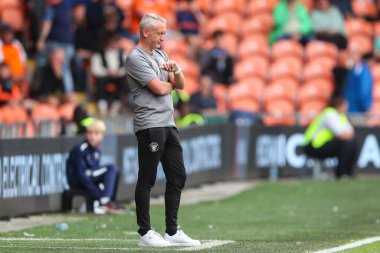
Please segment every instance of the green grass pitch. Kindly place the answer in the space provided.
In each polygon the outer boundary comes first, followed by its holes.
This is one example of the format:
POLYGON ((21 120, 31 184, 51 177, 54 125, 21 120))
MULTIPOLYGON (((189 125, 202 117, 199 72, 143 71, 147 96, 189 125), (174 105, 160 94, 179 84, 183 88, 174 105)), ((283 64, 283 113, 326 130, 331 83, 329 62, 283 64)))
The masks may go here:
MULTIPOLYGON (((255 187, 234 197, 219 201, 183 206, 180 210, 180 218, 179 222, 186 233, 195 238, 203 240, 233 240, 234 243, 192 252, 219 252, 280 253, 312 252, 335 247, 370 237, 380 236, 380 178, 347 181, 286 181, 274 183, 260 183, 255 187)), ((68 231, 57 231, 53 225, 34 228, 16 232, 0 233, 0 252, 50 252, 54 253, 89 252, 181 252, 176 248, 152 249, 138 247, 134 211, 133 206, 127 215, 108 215, 104 216, 84 215, 85 220, 69 223, 68 231), (11 240, 3 240, 4 237, 15 238, 11 240)), ((152 223, 158 232, 163 233, 164 227, 164 206, 153 206, 151 209, 152 223)), ((380 252, 380 241, 341 252, 349 253, 360 252, 369 253, 380 252)))

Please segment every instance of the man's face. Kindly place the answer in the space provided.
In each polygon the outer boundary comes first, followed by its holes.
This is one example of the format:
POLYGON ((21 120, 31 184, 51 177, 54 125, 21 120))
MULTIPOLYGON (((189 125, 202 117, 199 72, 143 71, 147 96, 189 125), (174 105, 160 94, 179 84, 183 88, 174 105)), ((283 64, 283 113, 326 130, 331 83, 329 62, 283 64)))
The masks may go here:
POLYGON ((92 147, 96 147, 100 146, 101 142, 102 142, 104 137, 104 133, 100 131, 87 131, 86 134, 86 138, 88 142, 92 147))
POLYGON ((164 36, 165 36, 167 30, 166 23, 165 23, 161 21, 157 21, 156 26, 153 28, 147 28, 147 33, 146 31, 147 36, 147 39, 152 50, 153 49, 157 49, 161 47, 161 44, 164 40, 164 36))

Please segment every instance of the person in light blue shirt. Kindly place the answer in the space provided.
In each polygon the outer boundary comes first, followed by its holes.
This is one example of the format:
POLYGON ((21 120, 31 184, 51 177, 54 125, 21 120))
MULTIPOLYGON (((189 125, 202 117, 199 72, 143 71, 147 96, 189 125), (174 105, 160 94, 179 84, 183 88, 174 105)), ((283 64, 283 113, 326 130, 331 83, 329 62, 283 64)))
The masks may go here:
POLYGON ((343 95, 347 100, 349 105, 348 110, 349 113, 364 113, 369 111, 372 106, 372 96, 373 80, 371 72, 369 67, 362 58, 362 54, 357 46, 353 45, 350 46, 348 51, 349 57, 349 65, 352 66, 347 74, 347 75, 343 91, 343 95))

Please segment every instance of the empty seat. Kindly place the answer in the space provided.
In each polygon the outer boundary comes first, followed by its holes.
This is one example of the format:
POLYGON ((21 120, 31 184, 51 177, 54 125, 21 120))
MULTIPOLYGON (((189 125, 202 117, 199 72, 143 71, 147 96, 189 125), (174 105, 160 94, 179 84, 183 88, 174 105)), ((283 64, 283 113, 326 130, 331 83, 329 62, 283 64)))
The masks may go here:
POLYGON ((302 63, 301 59, 294 57, 282 57, 271 64, 269 70, 269 80, 274 81, 281 78, 292 78, 297 81, 300 79, 302 68, 302 63))
POLYGON ((24 17, 23 10, 20 8, 8 8, 1 10, 1 21, 4 23, 8 24, 16 31, 20 31, 23 29, 24 25, 24 17))
POLYGON ((375 2, 374 1, 364 0, 353 0, 352 3, 352 7, 353 11, 356 16, 367 17, 375 18, 377 15, 377 7, 375 2))
POLYGON ((245 0, 232 0, 234 1, 228 0, 216 0, 213 5, 213 13, 214 15, 218 15, 223 13, 232 11, 237 13, 242 14, 244 10, 245 4, 245 0))
POLYGON ((321 79, 331 81, 333 77, 332 69, 327 66, 323 65, 323 62, 317 61, 311 61, 304 66, 303 71, 303 80, 304 82, 308 82, 317 79, 321 79))
POLYGON ((249 36, 253 34, 269 34, 274 25, 273 17, 272 17, 271 13, 261 13, 263 14, 259 14, 252 16, 244 21, 242 27, 242 33, 243 37, 249 36))
POLYGON ((240 111, 254 113, 260 111, 260 107, 262 94, 264 85, 264 83, 262 80, 255 78, 248 78, 250 79, 245 79, 239 82, 232 85, 229 90, 229 109, 232 111, 240 111))
POLYGON ((72 121, 73 117, 74 111, 77 105, 74 103, 67 102, 67 103, 62 104, 57 108, 59 115, 59 117, 66 120, 67 121, 72 121))
POLYGON ((265 114, 263 118, 263 121, 266 126, 278 126, 282 125, 289 126, 295 125, 296 121, 295 120, 295 107, 294 103, 290 102, 287 100, 274 100, 269 102, 266 106, 265 110, 265 114))
POLYGON ((185 57, 187 57, 189 52, 189 48, 188 45, 185 40, 179 39, 168 39, 170 40, 165 40, 162 45, 163 49, 170 55, 175 54, 181 55, 185 57))
POLYGON ((364 54, 371 53, 373 49, 373 41, 371 37, 364 35, 357 35, 349 37, 348 44, 349 49, 352 46, 359 48, 362 54, 364 54))
POLYGON ((307 44, 307 45, 305 49, 306 60, 309 61, 314 59, 318 57, 329 57, 336 60, 338 55, 338 50, 336 46, 334 44, 326 42, 320 41, 312 41, 307 44))
POLYGON ((374 64, 370 67, 371 69, 372 76, 375 81, 380 81, 380 64, 378 63, 376 64, 374 64))
POLYGON ((324 101, 326 102, 330 100, 334 88, 332 82, 322 79, 315 79, 305 83, 300 87, 299 94, 299 103, 301 104, 308 101, 316 100, 320 101, 324 101))
POLYGON ((199 80, 198 78, 190 77, 190 76, 185 78, 185 85, 183 90, 189 95, 191 96, 194 93, 199 90, 199 80))
POLYGON ((316 116, 327 106, 327 101, 317 100, 306 101, 308 100, 301 102, 299 109, 299 121, 300 125, 304 126, 309 125, 316 116))
POLYGON ((238 59, 244 59, 251 56, 260 55, 264 57, 268 57, 270 51, 268 41, 266 37, 262 35, 252 35, 248 37, 243 38, 245 39, 240 43, 238 48, 237 55, 238 59))
POLYGON ((270 83, 265 87, 265 93, 264 98, 265 102, 265 108, 271 101, 278 100, 286 100, 292 103, 295 103, 296 94, 298 86, 298 83, 292 79, 285 78, 281 80, 280 79, 270 83))
POLYGON ((231 12, 227 12, 229 13, 224 13, 216 16, 208 20, 207 27, 206 27, 208 35, 212 35, 215 31, 223 31, 229 33, 238 34, 240 31, 242 23, 242 16, 239 14, 231 12))
POLYGON ((248 15, 251 16, 263 13, 272 13, 272 12, 276 5, 278 1, 276 0, 264 0, 266 1, 260 0, 249 0, 248 3, 247 9, 248 11, 248 15))
POLYGON ((373 26, 368 22, 362 19, 356 18, 350 18, 345 21, 345 25, 348 37, 350 37, 358 35, 362 35, 371 37, 373 34, 373 26))
POLYGON ((258 56, 252 56, 254 57, 249 57, 237 63, 234 68, 234 78, 238 81, 242 80, 249 77, 258 77, 264 80, 266 79, 268 68, 269 63, 267 58, 258 56))
POLYGON ((172 60, 174 60, 178 63, 186 77, 198 79, 200 75, 200 72, 199 65, 192 60, 188 58, 183 57, 182 55, 176 55, 178 54, 170 56, 172 60))
POLYGON ((280 58, 289 56, 296 57, 300 58, 301 60, 303 57, 303 47, 299 42, 291 40, 278 40, 272 47, 272 51, 271 55, 273 60, 276 60, 280 58))

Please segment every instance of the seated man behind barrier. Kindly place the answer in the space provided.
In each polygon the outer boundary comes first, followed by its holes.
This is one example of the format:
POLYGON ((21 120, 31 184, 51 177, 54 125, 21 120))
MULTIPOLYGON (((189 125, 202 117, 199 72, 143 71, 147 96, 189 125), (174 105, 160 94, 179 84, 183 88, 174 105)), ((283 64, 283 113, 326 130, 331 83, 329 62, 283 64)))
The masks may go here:
POLYGON ((70 188, 87 190, 94 200, 94 212, 101 214, 119 211, 117 207, 110 202, 115 200, 117 190, 118 176, 118 171, 115 165, 112 164, 100 166, 100 160, 101 150, 98 148, 104 138, 105 126, 104 122, 100 120, 94 119, 87 127, 86 138, 82 143, 75 145, 71 150, 67 162, 67 177, 70 188))
POLYGON ((304 150, 306 154, 312 157, 320 158, 337 157, 338 163, 335 173, 336 178, 338 179, 345 175, 351 178, 354 174, 353 168, 357 157, 357 149, 354 137, 354 130, 347 117, 345 114, 348 106, 346 100, 340 97, 332 99, 329 106, 322 111, 313 121, 306 130, 305 135, 305 143, 304 150))

